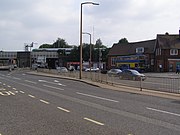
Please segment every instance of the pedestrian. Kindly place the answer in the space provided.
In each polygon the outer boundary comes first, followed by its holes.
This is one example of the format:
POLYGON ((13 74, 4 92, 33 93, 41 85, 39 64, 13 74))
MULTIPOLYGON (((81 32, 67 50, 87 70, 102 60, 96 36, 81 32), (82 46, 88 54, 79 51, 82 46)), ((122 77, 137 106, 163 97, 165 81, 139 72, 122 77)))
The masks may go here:
POLYGON ((176 67, 176 74, 179 74, 180 70, 180 66, 178 64, 176 67))
POLYGON ((160 63, 159 68, 160 72, 162 72, 162 65, 160 63))

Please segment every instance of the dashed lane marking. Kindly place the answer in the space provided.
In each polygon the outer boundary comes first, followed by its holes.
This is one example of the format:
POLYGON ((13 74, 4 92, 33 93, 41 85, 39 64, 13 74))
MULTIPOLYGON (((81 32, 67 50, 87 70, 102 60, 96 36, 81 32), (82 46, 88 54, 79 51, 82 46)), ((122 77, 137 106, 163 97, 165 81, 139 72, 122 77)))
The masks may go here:
POLYGON ((44 100, 40 99, 41 102, 46 104, 50 104, 50 103, 44 100))
POLYGON ((60 90, 64 90, 64 89, 51 86, 45 85, 43 85, 43 86, 51 88, 60 90))
POLYGON ((16 88, 13 88, 13 90, 16 90, 16 88))
POLYGON ((9 85, 6 86, 9 88, 11 88, 11 86, 9 85))
POLYGON ((88 118, 85 117, 84 120, 86 120, 96 124, 99 125, 103 126, 105 124, 100 122, 99 122, 95 120, 88 118))
POLYGON ((56 107, 59 109, 65 112, 68 112, 69 114, 70 111, 61 107, 56 107))
POLYGON ((3 83, 4 86, 7 84, 3 83))
POLYGON ((110 99, 97 96, 93 95, 86 94, 84 93, 77 92, 75 93, 81 95, 95 98, 108 101, 114 102, 118 103, 116 102, 120 102, 115 100, 110 99))
POLYGON ((32 98, 35 98, 35 96, 29 94, 28 96, 32 98))
POLYGON ((37 83, 32 81, 26 80, 25 81, 33 84, 37 84, 37 83))
POLYGON ((146 109, 158 112, 172 115, 180 117, 180 114, 175 113, 166 111, 153 108, 147 107, 146 108, 146 109))
POLYGON ((26 92, 20 91, 20 93, 24 94, 26 92))

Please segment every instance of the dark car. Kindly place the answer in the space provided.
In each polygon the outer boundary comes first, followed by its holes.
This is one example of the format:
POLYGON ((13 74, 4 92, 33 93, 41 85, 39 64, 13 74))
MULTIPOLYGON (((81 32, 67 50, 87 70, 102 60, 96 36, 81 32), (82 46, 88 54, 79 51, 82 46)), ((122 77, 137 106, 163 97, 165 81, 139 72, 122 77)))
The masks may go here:
POLYGON ((108 76, 119 76, 122 71, 123 70, 117 69, 111 69, 107 72, 108 76))
POLYGON ((120 79, 125 79, 129 80, 140 81, 142 79, 143 82, 146 78, 145 75, 140 73, 136 70, 128 69, 124 69, 126 70, 123 70, 121 74, 119 76, 120 79))

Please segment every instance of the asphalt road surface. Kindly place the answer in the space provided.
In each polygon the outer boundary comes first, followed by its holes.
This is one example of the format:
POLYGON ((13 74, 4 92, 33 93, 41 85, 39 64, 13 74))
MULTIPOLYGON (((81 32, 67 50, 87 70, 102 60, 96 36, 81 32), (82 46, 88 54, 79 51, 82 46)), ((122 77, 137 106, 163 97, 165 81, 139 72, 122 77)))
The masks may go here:
POLYGON ((10 72, 4 71, 0 71, 0 135, 180 135, 180 100, 175 100, 143 95, 129 93, 104 89, 76 81, 68 80, 64 79, 30 75, 23 71, 16 71, 10 72))

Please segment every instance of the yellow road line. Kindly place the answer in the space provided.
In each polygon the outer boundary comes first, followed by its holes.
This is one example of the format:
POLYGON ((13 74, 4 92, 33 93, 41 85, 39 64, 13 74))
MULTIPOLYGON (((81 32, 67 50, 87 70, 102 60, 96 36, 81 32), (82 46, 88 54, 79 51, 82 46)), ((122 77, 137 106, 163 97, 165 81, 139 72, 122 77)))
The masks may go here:
POLYGON ((32 98, 35 98, 35 96, 29 94, 28 96, 32 98))
POLYGON ((40 99, 40 101, 46 104, 50 104, 50 103, 44 100, 40 99))
POLYGON ((61 110, 69 113, 70 111, 61 107, 56 107, 61 110))
POLYGON ((85 117, 84 120, 86 120, 96 124, 99 125, 103 126, 104 124, 100 122, 90 119, 85 117))

